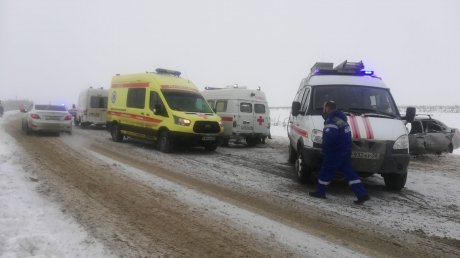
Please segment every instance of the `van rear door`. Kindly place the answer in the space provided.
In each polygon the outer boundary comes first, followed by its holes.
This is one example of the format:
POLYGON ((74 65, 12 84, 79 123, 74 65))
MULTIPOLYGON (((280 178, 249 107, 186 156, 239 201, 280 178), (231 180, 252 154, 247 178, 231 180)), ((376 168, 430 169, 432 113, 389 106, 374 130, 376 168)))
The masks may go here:
POLYGON ((239 105, 238 126, 242 134, 243 133, 252 133, 254 130, 254 119, 253 104, 247 101, 240 101, 239 105))
POLYGON ((87 112, 88 120, 89 121, 93 123, 99 124, 103 124, 107 121, 106 120, 107 102, 108 100, 107 96, 103 96, 100 94, 95 95, 89 96, 89 104, 87 112))
POLYGON ((269 123, 268 108, 265 103, 254 103, 254 114, 253 119, 254 129, 254 133, 262 134, 264 135, 268 135, 268 127, 269 123))

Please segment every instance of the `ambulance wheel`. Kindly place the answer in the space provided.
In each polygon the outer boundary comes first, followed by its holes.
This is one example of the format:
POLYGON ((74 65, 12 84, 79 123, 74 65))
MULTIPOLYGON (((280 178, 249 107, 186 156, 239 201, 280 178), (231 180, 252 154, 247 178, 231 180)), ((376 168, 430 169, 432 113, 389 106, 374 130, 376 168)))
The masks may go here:
POLYGON ((123 136, 121 132, 118 124, 116 123, 112 125, 111 132, 111 136, 113 141, 118 142, 122 142, 123 138, 123 136))
POLYGON ((290 144, 289 147, 289 153, 288 162, 292 164, 294 164, 296 161, 297 155, 295 150, 290 144))
POLYGON ((158 139, 158 149, 162 152, 164 153, 168 153, 172 151, 172 146, 168 131, 164 130, 162 131, 161 131, 159 136, 158 139))
POLYGON ((384 175, 384 181, 387 188, 391 190, 399 191, 403 188, 404 188, 407 178, 407 172, 403 174, 388 174, 384 175))
POLYGON ((451 153, 453 153, 453 145, 451 144, 449 144, 448 148, 448 152, 451 153))
POLYGON ((229 138, 224 138, 222 141, 222 142, 221 146, 226 147, 230 146, 229 145, 229 138))
POLYGON ((297 175, 297 177, 300 183, 305 184, 313 181, 312 178, 312 170, 304 161, 304 159, 301 151, 300 150, 295 161, 295 168, 297 175))
POLYGON ((260 140, 256 137, 246 137, 246 139, 245 139, 248 146, 252 147, 256 145, 259 141, 260 140))
POLYGON ((211 145, 205 145, 205 150, 209 152, 214 151, 216 150, 218 146, 215 144, 211 145))

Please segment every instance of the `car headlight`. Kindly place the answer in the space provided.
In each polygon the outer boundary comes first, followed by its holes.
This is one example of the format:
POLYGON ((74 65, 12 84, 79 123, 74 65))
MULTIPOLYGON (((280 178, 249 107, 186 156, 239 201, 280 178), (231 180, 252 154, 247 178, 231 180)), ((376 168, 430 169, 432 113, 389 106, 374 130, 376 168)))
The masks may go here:
POLYGON ((192 122, 188 119, 183 118, 175 116, 173 116, 174 118, 175 123, 179 125, 185 126, 189 126, 191 123, 192 122))
POLYGON ((322 144, 322 131, 320 130, 314 129, 312 132, 312 141, 315 143, 322 144))
POLYGON ((409 141, 408 136, 409 135, 405 134, 401 136, 395 141, 395 142, 393 146, 394 151, 395 150, 404 149, 408 149, 409 147, 409 141))

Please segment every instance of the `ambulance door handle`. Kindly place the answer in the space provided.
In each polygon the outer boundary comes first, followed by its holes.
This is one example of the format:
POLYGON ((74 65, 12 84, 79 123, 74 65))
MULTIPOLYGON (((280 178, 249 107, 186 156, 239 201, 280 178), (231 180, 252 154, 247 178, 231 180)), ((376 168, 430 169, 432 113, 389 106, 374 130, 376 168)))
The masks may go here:
POLYGON ((139 114, 144 115, 144 113, 142 112, 139 114))

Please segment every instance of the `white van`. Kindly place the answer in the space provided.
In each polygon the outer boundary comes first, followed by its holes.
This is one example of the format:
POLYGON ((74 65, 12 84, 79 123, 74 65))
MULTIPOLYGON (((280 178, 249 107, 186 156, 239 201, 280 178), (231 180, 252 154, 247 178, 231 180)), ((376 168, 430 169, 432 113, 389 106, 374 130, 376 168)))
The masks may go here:
POLYGON ((82 91, 79 96, 77 106, 77 113, 75 121, 76 124, 84 127, 92 125, 101 126, 106 124, 107 103, 108 99, 108 90, 102 88, 95 88, 91 87, 82 91))
POLYGON ((210 105, 221 118, 224 126, 223 141, 223 146, 228 146, 229 140, 238 140, 245 139, 248 146, 254 146, 258 143, 263 142, 269 136, 270 118, 268 104, 264 93, 258 88, 257 90, 249 89, 243 86, 234 85, 223 88, 216 88, 206 87, 202 94, 206 99, 210 105))
POLYGON ((408 133, 405 124, 414 120, 415 108, 411 107, 407 108, 405 117, 401 116, 389 89, 380 78, 374 75, 373 71, 365 71, 362 61, 354 63, 346 61, 333 68, 333 63, 317 63, 312 67, 309 76, 302 80, 293 102, 288 128, 288 136, 290 141, 289 154, 289 161, 295 164, 295 168, 299 181, 304 182, 310 181, 313 174, 318 174, 322 160, 321 150, 324 121, 322 114, 323 103, 328 100, 335 100, 337 108, 346 114, 352 131, 353 148, 352 159, 354 169, 363 177, 377 173, 382 175, 387 187, 394 190, 400 190, 405 186, 409 161, 409 146, 408 133))

